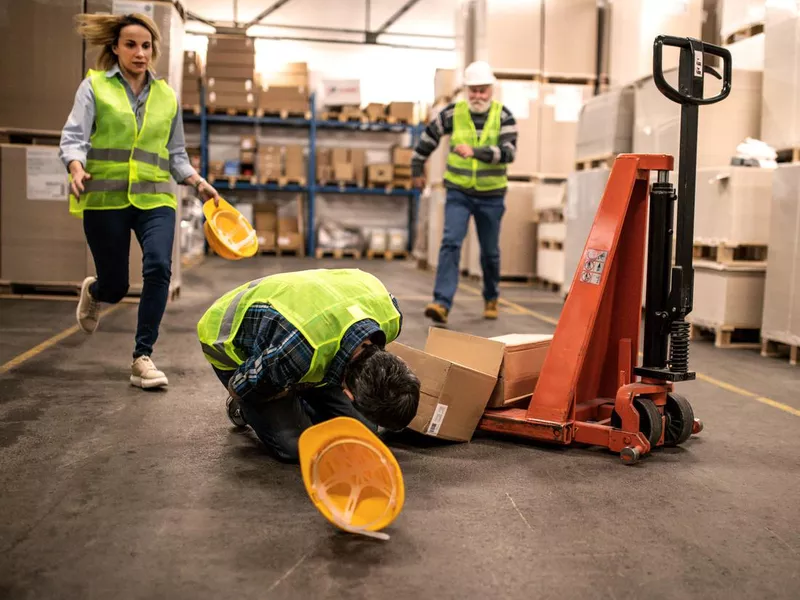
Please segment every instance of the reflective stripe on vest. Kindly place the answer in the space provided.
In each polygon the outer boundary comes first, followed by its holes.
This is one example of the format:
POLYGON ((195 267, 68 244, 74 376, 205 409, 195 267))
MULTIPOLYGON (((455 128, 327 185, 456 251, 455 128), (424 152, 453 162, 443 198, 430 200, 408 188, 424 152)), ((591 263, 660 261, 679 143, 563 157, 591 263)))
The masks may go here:
POLYGON ((209 308, 198 323, 198 336, 206 359, 220 370, 233 370, 247 359, 233 343, 247 310, 255 303, 268 303, 301 332, 314 349, 311 365, 301 382, 320 383, 338 350, 342 338, 349 327, 358 321, 369 318, 375 320, 386 336, 388 344, 399 335, 400 316, 388 292, 376 277, 357 269, 342 269, 334 270, 318 269, 307 271, 274 275, 247 283, 226 294, 209 308))
POLYGON ((493 145, 498 146, 501 126, 502 104, 493 100, 479 139, 477 137, 477 132, 466 101, 458 101, 455 106, 453 121, 453 131, 450 142, 451 148, 447 161, 445 179, 463 188, 484 191, 501 190, 507 187, 506 166, 488 163, 472 158, 463 158, 452 150, 456 145, 465 144, 474 148, 493 145))
POLYGON ((120 209, 132 205, 145 210, 163 206, 175 208, 177 204, 174 186, 170 184, 168 143, 173 119, 177 112, 177 101, 174 93, 163 80, 151 79, 141 130, 123 85, 117 76, 108 77, 105 72, 90 70, 88 74, 95 97, 96 116, 85 169, 93 177, 85 182, 85 191, 79 200, 70 194, 70 212, 80 218, 84 210, 101 209, 120 209))

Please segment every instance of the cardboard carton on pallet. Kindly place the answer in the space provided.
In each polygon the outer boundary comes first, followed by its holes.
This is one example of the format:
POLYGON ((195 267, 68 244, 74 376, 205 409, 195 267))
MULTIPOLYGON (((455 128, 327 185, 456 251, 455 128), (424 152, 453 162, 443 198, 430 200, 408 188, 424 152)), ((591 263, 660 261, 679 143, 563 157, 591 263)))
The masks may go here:
POLYGON ((376 187, 382 187, 392 183, 393 179, 393 166, 390 164, 372 164, 367 167, 367 181, 368 185, 376 187))

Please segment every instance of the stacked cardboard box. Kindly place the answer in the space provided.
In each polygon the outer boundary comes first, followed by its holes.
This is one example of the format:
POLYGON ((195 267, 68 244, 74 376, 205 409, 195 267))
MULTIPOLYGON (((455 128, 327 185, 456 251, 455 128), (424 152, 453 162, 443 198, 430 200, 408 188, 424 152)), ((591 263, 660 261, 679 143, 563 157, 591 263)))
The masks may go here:
POLYGON ((789 2, 779 5, 771 2, 766 11, 764 62, 762 129, 762 139, 778 150, 800 149, 800 9, 789 2))
POLYGON ((294 115, 304 115, 309 109, 309 87, 307 63, 300 62, 296 63, 287 63, 281 70, 272 72, 265 75, 262 88, 259 95, 259 110, 266 114, 279 114, 283 116, 294 115))
POLYGON ((582 161, 605 158, 631 152, 632 146, 634 115, 634 89, 630 85, 603 93, 588 99, 581 110, 577 128, 576 151, 576 161, 582 161))
POLYGON ((414 151, 413 148, 405 148, 401 146, 394 146, 392 150, 393 176, 393 183, 395 187, 404 187, 407 189, 411 189, 411 163, 414 151))
POLYGON ((402 123, 411 125, 416 124, 415 104, 412 102, 390 102, 387 109, 388 118, 387 120, 392 123, 402 123))
POLYGON ((386 105, 379 103, 370 103, 365 107, 364 112, 369 122, 382 122, 386 120, 386 112, 387 108, 386 105))
POLYGON ((261 144, 258 148, 257 159, 258 157, 258 177, 260 183, 278 182, 282 176, 282 164, 281 147, 276 145, 265 145, 261 144))
POLYGON ((275 203, 270 202, 258 203, 254 205, 254 220, 253 224, 257 237, 260 251, 271 251, 276 248, 277 226, 277 215, 275 203))
POLYGON ((364 149, 348 148, 336 147, 338 148, 317 148, 317 181, 322 184, 335 183, 340 185, 349 184, 364 186, 366 153, 364 149))
POLYGON ((325 184, 334 181, 332 162, 332 152, 330 148, 318 147, 316 150, 316 172, 315 176, 318 183, 325 184))
POLYGON ((240 136, 240 149, 239 154, 240 174, 245 175, 255 175, 256 160, 258 144, 257 137, 253 135, 240 136))
POLYGON ((284 148, 284 163, 283 176, 288 183, 296 183, 300 185, 305 185, 307 179, 306 174, 306 168, 304 162, 304 151, 302 145, 286 145, 284 148))
POLYGON ((393 164, 370 164, 367 168, 367 185, 370 187, 383 187, 392 184, 394 176, 393 173, 393 164))
POLYGON ((255 49, 253 39, 245 36, 212 36, 209 40, 205 74, 207 94, 206 102, 210 110, 225 109, 241 112, 255 111, 258 99, 255 90, 256 86, 255 71, 255 49))
POLYGON ((553 84, 542 84, 540 88, 540 128, 537 173, 547 177, 565 178, 574 169, 579 116, 583 105, 592 96, 593 88, 587 85, 553 84))
POLYGON ((201 104, 200 93, 200 83, 202 75, 200 58, 196 51, 186 51, 183 55, 183 76, 181 96, 181 105, 185 108, 190 108, 197 113, 201 104))
MULTIPOLYGON (((800 347, 800 164, 782 164, 774 171, 769 234, 770 245, 766 277, 762 329, 762 339, 800 347)), ((795 362, 798 357, 795 349, 795 362)))

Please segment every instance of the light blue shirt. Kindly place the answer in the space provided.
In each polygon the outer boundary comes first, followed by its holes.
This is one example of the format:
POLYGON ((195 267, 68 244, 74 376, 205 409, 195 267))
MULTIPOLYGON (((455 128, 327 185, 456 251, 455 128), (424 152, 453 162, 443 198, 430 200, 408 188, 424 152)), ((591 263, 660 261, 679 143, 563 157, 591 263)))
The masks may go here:
MULTIPOLYGON (((62 131, 60 146, 60 157, 66 167, 75 159, 85 167, 87 154, 91 146, 90 138, 95 128, 96 105, 94 92, 90 79, 86 77, 77 90, 72 110, 62 131)), ((197 172, 192 166, 186 150, 181 109, 179 104, 176 115, 173 119, 167 148, 169 152, 170 173, 179 184, 197 172)), ((105 73, 107 77, 118 77, 126 91, 131 107, 137 119, 138 127, 142 127, 146 103, 149 94, 152 76, 148 71, 146 75, 146 83, 137 98, 132 89, 121 73, 119 66, 116 65, 105 73)))

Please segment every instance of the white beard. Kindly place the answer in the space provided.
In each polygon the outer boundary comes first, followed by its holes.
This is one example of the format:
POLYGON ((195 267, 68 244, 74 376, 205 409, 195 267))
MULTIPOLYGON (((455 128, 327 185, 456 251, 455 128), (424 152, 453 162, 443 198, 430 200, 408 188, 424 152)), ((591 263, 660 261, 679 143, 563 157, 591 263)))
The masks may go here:
POLYGON ((469 101, 469 107, 472 112, 480 114, 488 111, 491 105, 491 100, 477 100, 473 101, 469 101))

